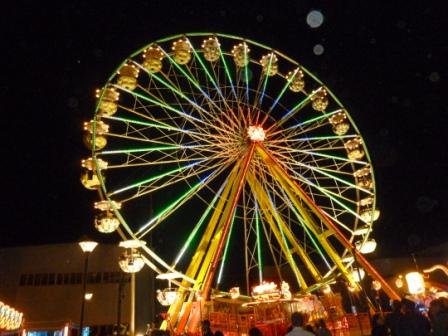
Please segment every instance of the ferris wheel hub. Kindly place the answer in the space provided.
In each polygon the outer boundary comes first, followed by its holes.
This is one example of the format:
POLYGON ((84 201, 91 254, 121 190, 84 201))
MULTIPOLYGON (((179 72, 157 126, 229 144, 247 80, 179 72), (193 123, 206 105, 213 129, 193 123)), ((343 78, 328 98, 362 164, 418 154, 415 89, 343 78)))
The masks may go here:
POLYGON ((266 135, 264 130, 261 126, 251 125, 248 129, 247 134, 251 141, 257 142, 261 142, 264 141, 266 135))

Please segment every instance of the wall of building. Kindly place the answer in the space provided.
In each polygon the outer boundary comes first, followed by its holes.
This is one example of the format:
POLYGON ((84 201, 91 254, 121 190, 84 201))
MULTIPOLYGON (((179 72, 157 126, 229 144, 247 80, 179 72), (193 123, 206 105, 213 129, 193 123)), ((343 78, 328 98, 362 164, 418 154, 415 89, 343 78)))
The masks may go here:
MULTIPOLYGON (((56 321, 72 321, 79 324, 82 298, 82 279, 85 257, 77 243, 0 249, 0 300, 15 307, 24 313, 25 320, 28 325, 39 325, 52 324, 56 321)), ((98 245, 89 257, 87 284, 86 291, 93 293, 93 298, 85 303, 84 325, 113 325, 117 322, 120 282, 122 286, 121 323, 129 323, 130 309, 130 277, 120 270, 117 261, 122 250, 116 245, 98 245)), ((153 313, 149 311, 151 290, 142 288, 150 284, 151 273, 147 270, 137 277, 137 293, 142 293, 137 303, 147 308, 141 310, 146 316, 136 315, 140 325, 144 325, 151 320, 153 313)))

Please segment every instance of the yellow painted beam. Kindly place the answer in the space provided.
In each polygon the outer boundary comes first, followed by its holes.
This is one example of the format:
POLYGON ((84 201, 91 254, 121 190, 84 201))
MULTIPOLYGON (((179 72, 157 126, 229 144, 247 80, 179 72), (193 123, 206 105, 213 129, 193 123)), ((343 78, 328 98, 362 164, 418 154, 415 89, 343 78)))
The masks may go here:
MULTIPOLYGON (((196 287, 192 290, 198 290, 198 285, 201 285, 200 281, 196 280, 197 276, 198 272, 200 273, 203 268, 207 269, 209 265, 203 262, 206 258, 206 253, 210 253, 209 245, 216 230, 219 218, 221 217, 224 207, 234 185, 233 181, 238 175, 240 163, 239 161, 234 167, 229 175, 227 183, 211 217, 199 244, 190 262, 185 274, 189 277, 195 279, 196 281, 196 287)), ((183 307, 185 313, 189 306, 184 307, 184 303, 193 300, 189 298, 191 283, 184 280, 179 289, 179 298, 167 311, 174 329, 180 332, 184 329, 181 322, 186 323, 179 315, 183 307)), ((161 328, 165 330, 167 326, 165 322, 163 322, 161 328)))
MULTIPOLYGON (((359 287, 348 270, 346 268, 338 254, 328 240, 323 236, 319 230, 319 227, 315 221, 305 208, 302 201, 303 193, 295 188, 295 185, 283 169, 280 169, 279 165, 276 161, 275 162, 263 146, 257 146, 257 152, 262 158, 272 175, 281 185, 293 204, 304 219, 305 223, 314 236, 318 238, 322 247, 341 272, 343 276, 349 283, 349 284, 355 288, 359 287)), ((312 207, 310 210, 314 212, 312 207)))
MULTIPOLYGON (((399 300, 400 296, 396 292, 357 249, 353 245, 327 216, 322 211, 294 180, 289 175, 286 171, 270 153, 261 145, 257 146, 257 151, 269 167, 272 167, 272 172, 276 171, 276 175, 281 177, 284 182, 289 185, 292 190, 294 195, 297 195, 320 220, 326 227, 339 241, 345 248, 351 250, 359 263, 371 277, 380 282, 384 291, 390 298, 399 300)), ((352 276, 347 271, 345 267, 340 260, 338 255, 328 250, 330 257, 335 256, 339 261, 335 264, 339 265, 342 264, 341 271, 350 284, 355 284, 354 288, 359 288, 358 284, 355 283, 352 276)), ((321 242, 327 242, 326 238, 322 238, 321 242)))
POLYGON ((295 261, 291 254, 288 246, 280 231, 285 225, 280 217, 277 212, 264 189, 256 179, 250 172, 247 177, 247 180, 251 188, 257 196, 257 200, 259 203, 264 217, 269 224, 280 247, 283 253, 286 257, 302 290, 305 291, 308 287, 308 286, 295 261))

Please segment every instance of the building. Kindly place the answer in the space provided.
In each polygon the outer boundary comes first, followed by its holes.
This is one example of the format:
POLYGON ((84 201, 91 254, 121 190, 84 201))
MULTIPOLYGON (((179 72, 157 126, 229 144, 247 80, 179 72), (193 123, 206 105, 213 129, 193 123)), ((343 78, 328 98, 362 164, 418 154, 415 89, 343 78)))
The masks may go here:
MULTIPOLYGON (((77 243, 20 247, 0 249, 0 300, 14 307, 24 313, 24 328, 28 331, 35 331, 29 335, 39 336, 38 331, 62 330, 67 324, 76 331, 80 322, 83 291, 83 277, 85 256, 77 243)), ((117 325, 121 325, 119 329, 122 333, 130 323, 132 295, 132 277, 120 270, 117 262, 122 249, 117 246, 99 244, 89 257, 87 277, 86 292, 92 294, 91 299, 85 301, 83 326, 88 326, 91 335, 113 335, 117 325)), ((145 333, 146 325, 152 321, 154 316, 154 278, 151 271, 146 267, 135 276, 135 294, 136 306, 135 329, 136 333, 145 333)), ((46 335, 58 335, 56 333, 46 335)))

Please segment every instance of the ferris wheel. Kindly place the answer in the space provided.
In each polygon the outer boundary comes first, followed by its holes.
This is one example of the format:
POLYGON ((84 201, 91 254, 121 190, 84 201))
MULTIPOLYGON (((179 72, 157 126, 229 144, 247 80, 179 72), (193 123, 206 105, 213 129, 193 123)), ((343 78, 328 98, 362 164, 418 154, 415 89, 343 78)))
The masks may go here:
POLYGON ((189 305, 194 299, 192 293, 200 293, 208 299, 216 288, 223 290, 227 280, 238 273, 242 291, 249 295, 251 286, 267 279, 288 279, 294 292, 308 293, 341 277, 351 286, 357 288, 355 265, 361 265, 372 277, 380 279, 392 297, 393 292, 361 254, 374 250, 376 242, 368 237, 377 218, 375 181, 369 155, 363 139, 349 112, 329 89, 302 65, 278 51, 254 41, 224 34, 206 33, 188 33, 158 40, 130 55, 113 73, 97 94, 97 106, 92 119, 85 123, 85 143, 91 150, 91 157, 83 161, 82 183, 88 188, 98 190, 100 198, 95 207, 99 214, 95 222, 100 231, 111 232, 118 228, 127 248, 134 268, 137 260, 142 260, 160 275, 175 274, 173 282, 178 288, 177 300, 169 307, 170 318, 182 329, 189 319, 189 305), (150 237, 158 237, 159 245, 146 243, 150 237))

